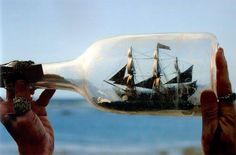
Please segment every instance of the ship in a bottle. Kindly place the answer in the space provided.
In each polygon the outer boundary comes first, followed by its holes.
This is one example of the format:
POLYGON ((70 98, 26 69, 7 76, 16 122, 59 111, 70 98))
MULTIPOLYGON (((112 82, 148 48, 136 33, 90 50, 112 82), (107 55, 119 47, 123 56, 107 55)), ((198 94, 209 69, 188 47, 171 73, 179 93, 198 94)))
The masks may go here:
POLYGON ((120 99, 116 101, 112 101, 99 97, 96 102, 101 106, 112 109, 123 111, 147 111, 170 110, 189 110, 195 107, 190 98, 196 92, 197 88, 197 82, 195 79, 193 82, 193 71, 194 67, 192 64, 188 64, 183 71, 179 66, 180 61, 178 57, 171 55, 171 48, 168 46, 157 42, 152 58, 143 57, 139 58, 134 57, 134 51, 131 46, 128 50, 127 58, 127 63, 110 77, 103 81, 112 87, 119 98, 120 99), (140 76, 136 71, 137 69, 142 70, 135 62, 139 61, 135 59, 149 59, 146 61, 152 61, 152 66, 150 66, 149 71, 152 74, 144 75, 146 71, 142 71, 142 75, 143 79, 138 81, 140 76), (160 55, 161 52, 170 57, 170 60, 161 59, 160 55), (172 68, 171 73, 167 73, 168 68, 172 68))

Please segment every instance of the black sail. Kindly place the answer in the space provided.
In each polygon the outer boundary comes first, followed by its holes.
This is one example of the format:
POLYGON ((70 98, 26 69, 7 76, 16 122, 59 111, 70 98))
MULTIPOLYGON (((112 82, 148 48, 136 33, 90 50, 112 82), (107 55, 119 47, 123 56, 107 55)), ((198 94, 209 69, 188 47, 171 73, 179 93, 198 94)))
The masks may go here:
POLYGON ((192 76, 193 64, 192 66, 188 68, 188 69, 181 73, 180 73, 179 77, 179 81, 178 82, 177 77, 175 77, 166 83, 167 84, 180 83, 191 82, 192 80, 192 76))
POLYGON ((153 83, 155 79, 156 78, 153 77, 149 78, 136 84, 135 86, 145 88, 152 89, 153 87, 153 83))
POLYGON ((127 66, 126 64, 122 69, 117 72, 114 76, 109 79, 111 81, 113 81, 118 84, 122 82, 123 81, 126 69, 126 65, 127 66))

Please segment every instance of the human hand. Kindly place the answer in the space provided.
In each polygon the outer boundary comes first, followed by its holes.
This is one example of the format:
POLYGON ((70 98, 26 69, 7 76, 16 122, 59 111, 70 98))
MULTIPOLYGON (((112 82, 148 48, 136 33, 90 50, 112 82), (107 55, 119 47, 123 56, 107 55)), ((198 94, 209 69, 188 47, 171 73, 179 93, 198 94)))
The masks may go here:
POLYGON ((202 92, 201 97, 202 121, 203 119, 202 140, 202 145, 204 154, 209 155, 214 154, 212 155, 220 154, 229 155, 236 154, 236 109, 234 103, 226 103, 217 100, 217 96, 219 97, 228 95, 232 93, 231 85, 228 72, 227 63, 223 53, 223 49, 219 48, 216 54, 216 66, 217 70, 216 77, 216 95, 213 91, 209 90, 202 92))
POLYGON ((18 145, 18 149, 20 154, 36 154, 45 155, 52 154, 54 149, 54 136, 53 129, 48 119, 46 111, 46 107, 48 104, 51 98, 55 92, 55 90, 44 90, 37 101, 33 101, 31 96, 32 96, 34 92, 25 81, 21 80, 17 80, 15 84, 15 92, 8 90, 7 89, 6 102, 1 99, 0 104, 0 117, 1 121, 18 145), (22 115, 16 115, 14 110, 13 103, 13 97, 22 97, 26 99, 31 102, 31 110, 22 115))

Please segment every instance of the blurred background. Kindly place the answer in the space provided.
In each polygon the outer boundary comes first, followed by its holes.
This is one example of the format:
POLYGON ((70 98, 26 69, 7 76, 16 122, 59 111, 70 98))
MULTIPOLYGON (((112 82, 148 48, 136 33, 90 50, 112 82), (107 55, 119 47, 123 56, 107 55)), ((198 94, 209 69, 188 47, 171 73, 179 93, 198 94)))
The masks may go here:
MULTIPOLYGON (((225 51, 226 58, 228 59, 231 80, 235 91, 236 78, 236 74, 233 70, 236 65, 234 61, 236 48, 235 40, 236 30, 236 24, 235 20, 236 10, 236 1, 232 0, 222 1, 224 0, 175 0, 144 0, 72 0, 0 0, 0 64, 15 60, 32 60, 38 63, 46 63, 66 61, 74 59, 81 55, 91 44, 98 40, 119 35, 151 33, 184 32, 209 32, 214 34, 225 51)), ((201 117, 192 118, 190 117, 173 117, 121 115, 103 112, 99 111, 92 107, 77 93, 65 91, 57 91, 53 100, 48 109, 48 113, 54 127, 56 140, 55 145, 55 154, 200 154, 201 117)), ((0 154, 16 154, 17 150, 16 146, 13 140, 0 124, 0 154)), ((0 89, 0 96, 5 97, 4 89, 0 89)), ((41 90, 37 90, 36 97, 40 94, 41 90)))

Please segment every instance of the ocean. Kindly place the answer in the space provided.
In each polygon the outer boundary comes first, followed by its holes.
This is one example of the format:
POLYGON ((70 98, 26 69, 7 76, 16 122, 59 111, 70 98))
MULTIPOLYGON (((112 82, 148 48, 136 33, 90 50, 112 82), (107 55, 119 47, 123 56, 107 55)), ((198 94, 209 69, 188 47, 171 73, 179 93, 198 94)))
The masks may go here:
MULTIPOLYGON (((48 115, 54 129, 55 135, 55 150, 54 154, 63 155, 173 155, 196 155, 201 154, 201 147, 200 143, 201 135, 201 117, 179 117, 144 115, 124 115, 100 111, 96 109, 84 100, 80 99, 53 99, 48 107, 48 115)), ((0 128, 0 155, 8 155, 17 154, 17 148, 15 143, 1 123, 0 128)))

